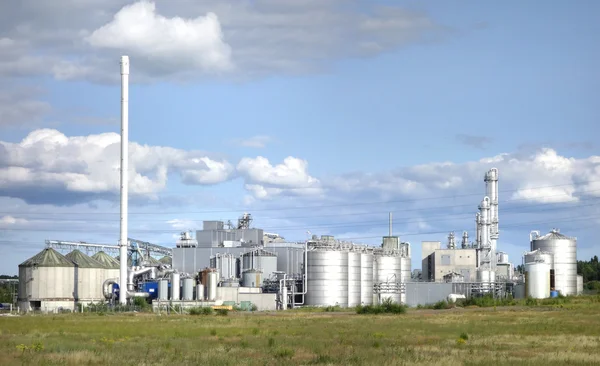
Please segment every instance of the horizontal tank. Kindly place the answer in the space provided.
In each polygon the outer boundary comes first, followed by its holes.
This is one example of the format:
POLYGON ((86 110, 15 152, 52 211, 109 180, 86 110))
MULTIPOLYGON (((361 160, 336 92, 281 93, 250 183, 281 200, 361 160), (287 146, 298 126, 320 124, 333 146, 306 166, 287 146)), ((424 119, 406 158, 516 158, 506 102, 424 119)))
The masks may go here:
POLYGON ((333 306, 337 305, 343 307, 348 307, 348 251, 326 250, 312 250, 307 253, 307 284, 306 305, 321 306, 333 306))
POLYGON ((577 249, 576 238, 567 236, 563 234, 557 229, 553 229, 547 235, 532 237, 531 246, 531 251, 539 249, 542 251, 552 253, 554 257, 554 262, 552 268, 554 271, 554 284, 555 289, 564 296, 577 294, 577 249))
POLYGON ((530 263, 525 263, 525 293, 526 297, 531 297, 537 299, 541 299, 550 297, 550 264, 542 262, 534 262, 530 263))

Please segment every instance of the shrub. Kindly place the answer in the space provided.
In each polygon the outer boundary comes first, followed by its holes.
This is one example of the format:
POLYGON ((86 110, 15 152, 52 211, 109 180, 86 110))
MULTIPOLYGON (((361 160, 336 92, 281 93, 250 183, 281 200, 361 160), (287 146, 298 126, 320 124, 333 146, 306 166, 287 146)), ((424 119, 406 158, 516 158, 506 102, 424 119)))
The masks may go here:
POLYGON ((391 298, 386 298, 381 304, 377 305, 358 305, 356 308, 356 314, 379 314, 383 313, 400 314, 406 313, 407 309, 405 305, 394 303, 392 302, 391 298))
POLYGON ((213 314, 214 310, 210 307, 195 307, 189 309, 189 314, 192 315, 209 315, 213 314))
POLYGON ((227 316, 229 311, 228 309, 224 308, 222 309, 216 309, 216 314, 220 316, 227 316))

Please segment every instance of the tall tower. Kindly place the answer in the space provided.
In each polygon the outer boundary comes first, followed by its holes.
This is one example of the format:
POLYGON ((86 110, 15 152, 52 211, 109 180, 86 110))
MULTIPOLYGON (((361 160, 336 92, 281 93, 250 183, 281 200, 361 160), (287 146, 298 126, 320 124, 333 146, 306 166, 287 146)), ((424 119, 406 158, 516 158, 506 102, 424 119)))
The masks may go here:
POLYGON ((492 260, 491 269, 495 271, 496 263, 497 241, 499 237, 498 212, 498 168, 492 168, 485 174, 484 181, 486 184, 486 196, 490 198, 489 223, 489 236, 491 243, 491 247, 492 251, 491 256, 492 260))
POLYGON ((490 199, 486 195, 479 206, 480 214, 481 231, 480 262, 480 268, 484 270, 492 270, 492 264, 494 260, 495 254, 493 253, 491 240, 490 237, 490 199))
POLYGON ((128 226, 128 97, 129 67, 129 60, 128 56, 121 56, 121 66, 121 156, 120 179, 120 238, 119 242, 120 264, 119 295, 119 303, 124 305, 127 301, 127 278, 128 226))

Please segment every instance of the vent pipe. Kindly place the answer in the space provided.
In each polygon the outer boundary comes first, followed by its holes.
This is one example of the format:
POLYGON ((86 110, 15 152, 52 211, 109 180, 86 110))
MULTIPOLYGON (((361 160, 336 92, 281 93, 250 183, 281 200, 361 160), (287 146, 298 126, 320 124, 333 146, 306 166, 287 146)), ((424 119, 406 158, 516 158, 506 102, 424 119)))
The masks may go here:
POLYGON ((393 230, 392 225, 393 220, 392 219, 392 212, 389 212, 389 235, 391 238, 393 230))
POLYGON ((129 56, 121 56, 120 66, 121 64, 121 155, 120 178, 120 238, 119 242, 120 264, 119 295, 119 303, 124 305, 127 301, 127 274, 128 218, 128 97, 129 67, 129 56))

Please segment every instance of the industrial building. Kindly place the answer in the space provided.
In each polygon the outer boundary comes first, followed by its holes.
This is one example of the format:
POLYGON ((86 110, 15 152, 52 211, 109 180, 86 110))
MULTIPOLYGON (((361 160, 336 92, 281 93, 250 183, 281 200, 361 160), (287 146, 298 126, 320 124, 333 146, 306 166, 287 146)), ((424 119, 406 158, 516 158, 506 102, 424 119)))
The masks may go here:
MULTIPOLYGON (((386 299, 409 305, 426 304, 449 298, 490 295, 497 297, 513 295, 539 298, 580 293, 582 284, 576 273, 576 239, 562 235, 557 229, 542 237, 537 230, 530 235, 530 252, 524 255, 525 276, 516 275, 505 253, 498 251, 499 228, 498 169, 492 168, 484 174, 485 194, 475 216, 475 241, 469 242, 468 231, 463 231, 461 245, 456 245, 454 232, 449 234, 447 247, 442 249, 440 241, 425 241, 422 247, 422 271, 411 276, 411 245, 393 234, 391 212, 389 234, 382 237, 381 246, 370 246, 336 239, 331 235, 315 236, 303 242, 289 242, 275 233, 266 233, 261 229, 252 227, 252 216, 245 212, 235 224, 222 221, 204 221, 201 231, 183 233, 173 249, 128 237, 128 184, 121 184, 120 231, 118 245, 48 240, 42 251, 19 265, 18 305, 21 311, 39 310, 52 311, 62 309, 73 310, 94 302, 125 305, 136 298, 145 298, 157 310, 167 307, 226 306, 255 307, 259 310, 289 309, 298 306, 351 306, 376 304, 386 299), (57 250, 71 250, 65 257, 57 250)), ((123 56, 121 60, 121 182, 128 182, 128 96, 129 57, 123 56)))

